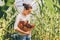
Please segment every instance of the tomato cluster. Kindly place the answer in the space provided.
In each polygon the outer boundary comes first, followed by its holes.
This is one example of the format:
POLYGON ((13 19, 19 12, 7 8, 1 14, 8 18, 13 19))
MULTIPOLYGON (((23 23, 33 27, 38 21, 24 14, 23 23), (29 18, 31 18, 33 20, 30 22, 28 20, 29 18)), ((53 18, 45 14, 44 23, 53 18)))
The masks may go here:
POLYGON ((32 23, 32 25, 28 23, 28 20, 26 23, 23 21, 19 21, 18 26, 21 30, 26 31, 30 31, 33 27, 34 29, 34 25, 32 23))

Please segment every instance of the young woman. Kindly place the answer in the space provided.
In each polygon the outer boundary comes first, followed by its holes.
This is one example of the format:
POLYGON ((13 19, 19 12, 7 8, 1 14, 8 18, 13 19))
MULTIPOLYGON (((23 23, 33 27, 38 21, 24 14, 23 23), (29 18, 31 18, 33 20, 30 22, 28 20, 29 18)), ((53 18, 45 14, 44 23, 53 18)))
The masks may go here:
POLYGON ((18 26, 19 21, 24 21, 26 24, 27 20, 30 24, 30 14, 32 10, 32 6, 31 6, 28 4, 23 3, 24 9, 22 12, 23 13, 19 13, 16 18, 15 25, 14 23, 14 28, 16 31, 18 35, 16 40, 31 40, 31 31, 28 31, 26 32, 20 29, 18 26))

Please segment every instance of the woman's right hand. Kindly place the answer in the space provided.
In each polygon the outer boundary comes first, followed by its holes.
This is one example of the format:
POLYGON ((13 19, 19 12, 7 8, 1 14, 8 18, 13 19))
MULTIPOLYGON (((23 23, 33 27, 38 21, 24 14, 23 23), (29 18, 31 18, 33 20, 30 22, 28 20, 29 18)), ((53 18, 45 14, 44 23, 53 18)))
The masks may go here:
POLYGON ((32 32, 28 31, 26 32, 24 33, 28 35, 32 32))

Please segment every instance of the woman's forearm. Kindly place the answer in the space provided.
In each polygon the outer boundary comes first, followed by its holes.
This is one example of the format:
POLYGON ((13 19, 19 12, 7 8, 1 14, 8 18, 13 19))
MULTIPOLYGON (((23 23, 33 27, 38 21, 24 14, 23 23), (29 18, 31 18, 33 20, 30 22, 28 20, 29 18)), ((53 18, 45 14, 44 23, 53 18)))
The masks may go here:
POLYGON ((21 33, 25 34, 25 32, 17 27, 15 30, 21 33))
POLYGON ((23 34, 25 34, 29 35, 31 32, 32 31, 28 31, 26 32, 22 30, 17 27, 15 30, 23 34))

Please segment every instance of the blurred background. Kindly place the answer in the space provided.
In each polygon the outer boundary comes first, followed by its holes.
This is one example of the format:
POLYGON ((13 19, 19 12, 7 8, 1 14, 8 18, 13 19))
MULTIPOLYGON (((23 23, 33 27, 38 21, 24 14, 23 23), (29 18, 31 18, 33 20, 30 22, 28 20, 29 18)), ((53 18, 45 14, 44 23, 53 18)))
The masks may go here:
MULTIPOLYGON (((29 0, 28 3, 30 2, 30 4, 32 2, 33 9, 32 14, 34 18, 34 20, 31 20, 31 24, 33 22, 35 25, 35 27, 32 31, 32 40, 60 40, 60 0, 33 0, 35 1, 31 0, 31 2, 29 0)), ((24 0, 22 1, 22 2, 18 0, 17 1, 15 0, 0 0, 0 40, 13 40, 17 39, 13 36, 15 36, 14 24, 15 20, 17 14, 21 12, 21 11, 23 7, 21 6, 23 5, 19 5, 20 2, 20 4, 24 1, 24 2, 28 2, 24 0), (17 6, 17 4, 18 4, 18 5, 17 6), (21 8, 21 9, 20 10, 20 8, 21 8)))

